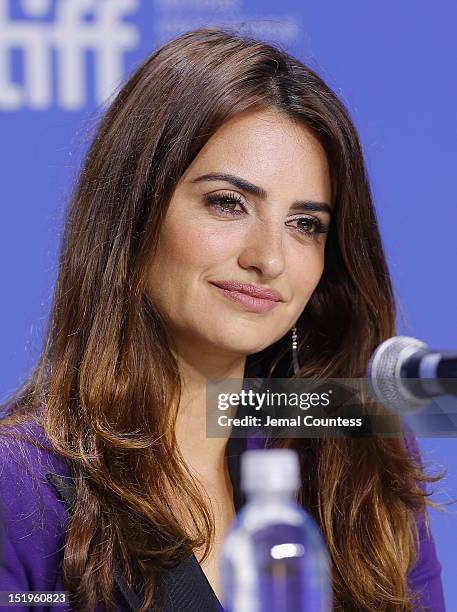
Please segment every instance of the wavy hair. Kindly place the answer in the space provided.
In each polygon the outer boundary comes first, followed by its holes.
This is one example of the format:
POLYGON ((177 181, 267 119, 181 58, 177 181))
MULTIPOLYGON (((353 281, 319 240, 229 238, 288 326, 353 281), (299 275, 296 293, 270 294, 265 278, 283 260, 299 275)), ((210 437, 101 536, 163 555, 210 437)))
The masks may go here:
MULTIPOLYGON (((139 67, 116 96, 100 124, 84 164, 67 213, 61 249, 59 270, 45 344, 38 365, 10 405, 9 420, 21 420, 35 414, 56 452, 67 459, 76 483, 76 509, 70 520, 64 555, 64 579, 76 609, 93 610, 99 598, 112 610, 113 572, 119 563, 131 582, 135 569, 145 582, 144 608, 150 605, 159 589, 160 572, 202 547, 207 557, 214 534, 213 519, 200 484, 193 479, 177 449, 174 429, 181 390, 180 376, 165 322, 145 293, 148 270, 174 188, 201 148, 223 123, 241 111, 275 109, 312 130, 324 148, 329 162, 335 211, 326 245, 325 266, 322 278, 297 323, 299 338, 300 377, 364 377, 369 357, 377 345, 395 333, 394 300, 357 133, 341 101, 313 71, 277 47, 218 28, 204 28, 183 34, 158 49, 139 67), (189 518, 186 530, 171 508, 178 492, 189 518)), ((406 449, 402 438, 372 438, 362 439, 277 440, 274 444, 297 449, 304 469, 300 500, 320 524, 332 558, 335 611, 406 612, 413 610, 413 594, 408 592, 407 575, 415 560, 417 545, 415 520, 427 501, 422 484, 429 479, 406 449)), ((247 360, 246 376, 256 362, 268 376, 288 375, 284 369, 289 347, 287 336, 247 360)))

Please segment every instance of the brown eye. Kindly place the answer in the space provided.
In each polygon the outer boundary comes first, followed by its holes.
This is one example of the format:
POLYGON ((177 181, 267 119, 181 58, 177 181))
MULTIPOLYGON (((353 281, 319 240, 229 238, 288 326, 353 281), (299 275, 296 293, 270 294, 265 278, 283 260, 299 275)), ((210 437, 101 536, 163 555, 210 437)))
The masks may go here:
POLYGON ((204 197, 208 206, 222 213, 222 214, 235 216, 236 215, 244 214, 245 211, 243 203, 240 197, 232 193, 227 193, 223 194, 209 194, 204 197))
POLYGON ((320 235, 328 232, 328 226, 324 225, 321 220, 316 217, 312 216, 304 216, 296 218, 289 221, 287 225, 295 228, 301 234, 314 239, 320 235))

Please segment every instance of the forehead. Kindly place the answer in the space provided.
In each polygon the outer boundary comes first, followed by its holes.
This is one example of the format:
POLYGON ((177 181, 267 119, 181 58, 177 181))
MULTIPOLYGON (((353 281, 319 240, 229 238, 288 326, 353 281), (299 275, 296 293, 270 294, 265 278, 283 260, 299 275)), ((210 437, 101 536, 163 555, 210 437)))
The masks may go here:
POLYGON ((276 190, 299 191, 298 196, 302 196, 305 188, 307 197, 316 197, 330 201, 330 182, 327 158, 324 149, 314 134, 305 126, 276 111, 265 110, 248 112, 237 115, 221 126, 205 145, 186 172, 183 178, 191 180, 204 173, 213 172, 221 172, 235 174, 265 188, 270 192, 276 190))

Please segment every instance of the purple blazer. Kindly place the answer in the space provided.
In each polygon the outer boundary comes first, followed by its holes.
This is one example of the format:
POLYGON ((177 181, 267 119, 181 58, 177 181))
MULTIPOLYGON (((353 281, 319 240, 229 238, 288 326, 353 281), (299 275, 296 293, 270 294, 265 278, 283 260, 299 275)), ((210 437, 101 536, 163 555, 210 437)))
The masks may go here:
MULTIPOLYGON (((46 476, 51 473, 61 477, 62 482, 70 482, 68 469, 64 462, 52 452, 41 428, 33 424, 16 427, 22 438, 28 437, 30 441, 10 436, 0 439, 0 484, 2 529, 0 567, 0 591, 16 592, 31 591, 44 591, 55 592, 64 591, 61 572, 66 531, 69 518, 67 508, 46 476), (39 448, 32 443, 36 439, 48 446, 49 451, 39 448)), ((164 583, 167 594, 167 611, 206 612, 223 610, 194 555, 171 571, 164 583)), ((436 555, 433 538, 425 529, 424 516, 419 520, 420 552, 417 563, 409 575, 410 589, 420 593, 421 605, 432 612, 444 612, 445 608, 440 575, 441 567, 436 555)), ((233 486, 235 507, 237 512, 244 501, 239 484, 239 459, 244 449, 262 446, 264 440, 253 438, 247 440, 231 438, 227 446, 227 458, 229 471, 233 486)), ((119 610, 134 610, 135 606, 121 590, 115 594, 119 610)), ((43 605, 30 608, 34 612, 56 609, 43 605)), ((28 605, 14 607, 22 611, 29 610, 28 605)), ((96 608, 96 612, 104 612, 100 603, 96 608)))

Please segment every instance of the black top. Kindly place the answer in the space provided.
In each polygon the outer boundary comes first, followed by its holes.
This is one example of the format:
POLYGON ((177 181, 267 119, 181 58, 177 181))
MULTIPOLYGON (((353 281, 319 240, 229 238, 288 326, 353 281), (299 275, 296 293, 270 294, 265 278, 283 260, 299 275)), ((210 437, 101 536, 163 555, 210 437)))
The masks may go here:
MULTIPOLYGON (((161 583, 164 606, 161 612, 223 612, 223 608, 194 554, 193 554, 173 568, 168 570, 162 574, 161 583)), ((226 457, 233 490, 233 499, 236 512, 240 510, 245 500, 240 488, 240 458, 247 445, 247 438, 229 438, 226 448, 226 457)), ((119 570, 114 577, 117 591, 116 598, 124 610, 137 611, 140 606, 140 598, 141 586, 140 582, 135 582, 136 586, 130 589, 119 570)), ((67 478, 63 478, 57 474, 47 473, 47 479, 54 487, 71 513, 74 506, 74 484, 67 478)), ((158 610, 157 606, 152 606, 151 612, 158 610)))

